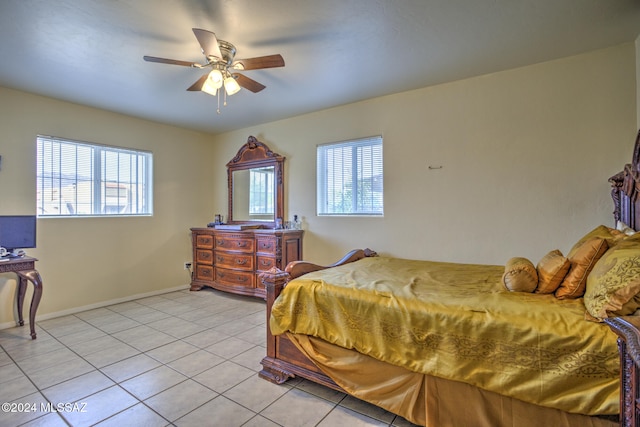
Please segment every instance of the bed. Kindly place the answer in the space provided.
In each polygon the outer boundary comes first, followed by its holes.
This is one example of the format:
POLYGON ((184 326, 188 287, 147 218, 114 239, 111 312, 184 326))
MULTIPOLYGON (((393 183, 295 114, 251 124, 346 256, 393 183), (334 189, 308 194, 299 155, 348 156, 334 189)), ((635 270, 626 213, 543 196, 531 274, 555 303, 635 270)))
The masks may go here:
POLYGON ((289 264, 284 272, 274 268, 262 275, 267 297, 267 351, 260 377, 279 384, 297 376, 339 390, 386 409, 420 426, 600 426, 635 425, 635 379, 626 372, 639 361, 634 346, 627 343, 637 333, 632 324, 640 304, 640 233, 634 233, 640 224, 639 132, 632 160, 620 173, 611 178, 615 226, 598 225, 576 242, 566 256, 554 249, 535 265, 527 260, 515 258, 501 266, 449 263, 380 257, 372 250, 354 250, 335 264, 324 267, 300 261, 289 264), (620 356, 626 369, 620 370, 620 356))

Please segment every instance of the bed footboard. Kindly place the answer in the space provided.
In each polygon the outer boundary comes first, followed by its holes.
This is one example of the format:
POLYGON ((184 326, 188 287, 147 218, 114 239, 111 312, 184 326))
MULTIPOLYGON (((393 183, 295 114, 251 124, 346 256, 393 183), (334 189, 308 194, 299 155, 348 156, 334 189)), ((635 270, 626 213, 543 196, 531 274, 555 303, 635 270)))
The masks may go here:
POLYGON ((348 253, 341 259, 335 263, 327 266, 322 266, 305 261, 295 261, 291 262, 286 266, 285 271, 289 275, 290 279, 288 280, 294 279, 302 275, 310 272, 317 271, 346 264, 367 257, 377 256, 377 252, 368 249, 359 249, 353 250, 348 253))
POLYGON ((295 261, 288 264, 284 271, 274 268, 261 274, 260 279, 266 288, 266 315, 267 319, 266 326, 266 355, 261 362, 263 368, 259 373, 260 377, 269 381, 280 384, 291 378, 298 376, 337 390, 343 391, 340 387, 315 366, 312 361, 302 354, 292 342, 284 336, 273 336, 269 327, 269 320, 273 303, 289 281, 304 274, 353 262, 366 257, 377 256, 375 252, 369 249, 358 249, 348 253, 339 262, 326 266, 322 266, 303 261, 295 261))

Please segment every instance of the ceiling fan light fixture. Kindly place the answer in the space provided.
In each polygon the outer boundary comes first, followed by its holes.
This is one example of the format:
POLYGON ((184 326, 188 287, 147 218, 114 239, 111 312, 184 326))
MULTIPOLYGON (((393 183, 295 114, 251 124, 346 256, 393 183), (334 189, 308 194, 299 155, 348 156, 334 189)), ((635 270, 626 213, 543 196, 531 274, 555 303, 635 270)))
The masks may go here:
POLYGON ((208 77, 207 82, 208 83, 217 89, 220 88, 223 84, 223 77, 221 71, 218 69, 214 69, 209 73, 208 77))
POLYGON ((238 92, 241 88, 236 79, 231 76, 228 76, 224 81, 224 86, 226 91, 228 95, 232 95, 238 92))
POLYGON ((207 78, 204 82, 202 86, 201 91, 213 96, 217 96, 218 88, 221 86, 216 87, 213 83, 211 83, 210 79, 207 78))

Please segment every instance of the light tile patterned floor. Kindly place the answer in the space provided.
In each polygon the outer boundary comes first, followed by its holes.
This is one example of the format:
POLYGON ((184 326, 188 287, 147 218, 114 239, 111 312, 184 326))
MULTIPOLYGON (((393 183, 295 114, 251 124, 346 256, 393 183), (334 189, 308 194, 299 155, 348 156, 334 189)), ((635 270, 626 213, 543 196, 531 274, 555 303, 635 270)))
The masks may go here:
POLYGON ((232 295, 206 289, 199 292, 179 291, 101 308, 37 323, 37 340, 30 340, 28 326, 0 330, 0 402, 6 403, 0 413, 0 427, 29 426, 222 426, 292 426, 413 426, 402 418, 346 395, 304 380, 294 379, 283 385, 276 385, 259 378, 260 361, 265 354, 265 303, 259 299, 232 295))

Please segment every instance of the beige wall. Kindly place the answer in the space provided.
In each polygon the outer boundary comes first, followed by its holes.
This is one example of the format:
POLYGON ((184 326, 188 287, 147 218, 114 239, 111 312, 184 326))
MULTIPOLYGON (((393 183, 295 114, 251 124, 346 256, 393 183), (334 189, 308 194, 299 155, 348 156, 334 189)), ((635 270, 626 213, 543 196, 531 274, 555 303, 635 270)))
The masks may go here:
MULTIPOLYGON (((187 285, 190 280, 182 262, 191 260, 189 227, 204 223, 212 217, 211 176, 208 159, 211 152, 211 136, 8 89, 0 87, 0 153, 2 160, 0 171, 0 214, 35 214, 36 187, 35 172, 36 135, 41 134, 152 151, 154 163, 154 215, 150 217, 102 218, 50 218, 38 220, 38 248, 27 253, 40 259, 37 266, 44 280, 44 293, 38 314, 40 319, 88 306, 187 285)), ((13 304, 16 284, 13 274, 0 275, 0 326, 13 326, 13 304)))
MULTIPOLYGON (((215 180, 224 181, 224 164, 252 134, 286 157, 286 212, 289 219, 295 214, 302 216, 305 232, 304 258, 321 263, 333 262, 351 248, 370 247, 385 255, 422 259, 503 264, 512 256, 524 256, 536 263, 547 251, 558 248, 566 253, 579 236, 600 223, 612 224, 610 189, 607 179, 630 160, 636 130, 635 51, 633 43, 573 57, 375 99, 218 135, 213 159, 215 180), (317 144, 379 134, 384 136, 385 218, 331 218, 315 216, 315 150, 317 144), (429 165, 443 169, 430 170, 429 165)), ((223 187, 216 187, 215 211, 226 212, 226 194, 223 187)))

